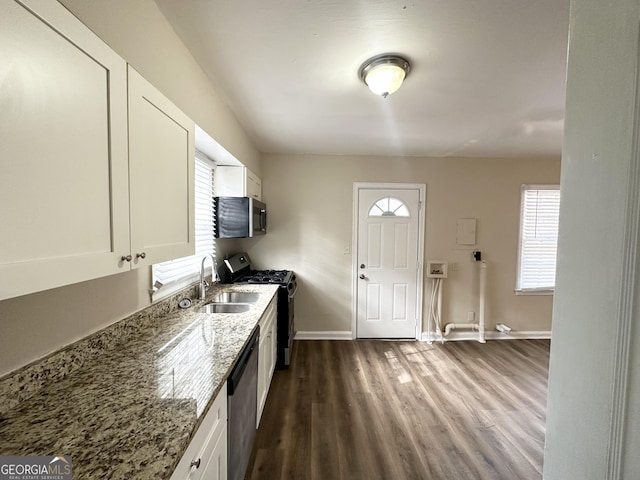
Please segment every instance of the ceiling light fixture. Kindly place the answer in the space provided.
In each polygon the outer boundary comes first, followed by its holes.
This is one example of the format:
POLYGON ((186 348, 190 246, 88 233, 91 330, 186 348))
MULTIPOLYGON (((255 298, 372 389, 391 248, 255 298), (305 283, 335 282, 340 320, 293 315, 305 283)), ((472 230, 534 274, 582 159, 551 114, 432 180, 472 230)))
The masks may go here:
POLYGON ((400 56, 391 54, 383 54, 374 57, 368 60, 360 67, 359 76, 372 92, 385 98, 399 89, 411 69, 409 62, 404 58, 400 56))

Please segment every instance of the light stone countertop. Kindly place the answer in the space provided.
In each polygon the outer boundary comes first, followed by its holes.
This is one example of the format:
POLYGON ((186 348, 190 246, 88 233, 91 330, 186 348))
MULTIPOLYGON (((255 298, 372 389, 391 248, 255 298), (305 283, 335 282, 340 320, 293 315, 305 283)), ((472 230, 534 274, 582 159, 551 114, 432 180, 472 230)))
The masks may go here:
MULTIPOLYGON (((129 324, 123 338, 117 338, 117 345, 86 361, 63 378, 48 382, 31 395, 0 415, 0 455, 72 455, 73 479, 169 479, 201 421, 217 394, 226 395, 222 388, 236 360, 278 289, 272 285, 229 285, 219 284, 214 286, 205 301, 195 301, 190 309, 173 311, 139 323, 133 330, 129 324), (258 301, 248 312, 236 314, 198 314, 196 309, 221 291, 249 291, 262 293, 258 301)), ((66 352, 72 362, 74 355, 66 352)))

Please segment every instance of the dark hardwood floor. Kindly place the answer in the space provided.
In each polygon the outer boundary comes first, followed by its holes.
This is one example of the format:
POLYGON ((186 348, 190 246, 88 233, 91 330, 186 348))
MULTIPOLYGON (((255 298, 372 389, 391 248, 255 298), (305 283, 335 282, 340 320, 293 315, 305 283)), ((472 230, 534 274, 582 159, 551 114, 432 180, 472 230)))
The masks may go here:
POLYGON ((542 478, 549 344, 547 340, 488 341, 485 345, 469 341, 430 345, 422 342, 357 340, 353 341, 297 341, 290 370, 276 371, 260 426, 247 476, 251 480, 266 479, 296 480, 421 479, 474 480, 485 479, 525 480, 542 478))

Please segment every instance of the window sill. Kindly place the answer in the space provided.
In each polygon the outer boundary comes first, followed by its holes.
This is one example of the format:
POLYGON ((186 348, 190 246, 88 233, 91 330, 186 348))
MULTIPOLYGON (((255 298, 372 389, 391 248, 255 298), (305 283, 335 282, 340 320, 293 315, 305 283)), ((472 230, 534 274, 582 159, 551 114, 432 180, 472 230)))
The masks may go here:
POLYGON ((554 289, 516 289, 514 293, 518 296, 554 296, 554 289))
POLYGON ((154 303, 158 301, 166 298, 188 287, 193 286, 199 283, 199 275, 195 276, 193 275, 182 279, 162 286, 162 288, 156 290, 152 289, 150 290, 151 302, 154 303))

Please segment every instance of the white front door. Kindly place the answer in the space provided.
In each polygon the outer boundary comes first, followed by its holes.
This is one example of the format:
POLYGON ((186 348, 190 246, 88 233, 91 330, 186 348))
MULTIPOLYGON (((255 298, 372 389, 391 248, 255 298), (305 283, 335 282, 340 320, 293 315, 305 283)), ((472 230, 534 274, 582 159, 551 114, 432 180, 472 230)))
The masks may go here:
POLYGON ((420 262, 421 258, 420 231, 421 220, 420 187, 412 188, 357 188, 357 228, 356 301, 357 314, 356 329, 358 338, 416 338, 419 315, 418 288, 421 278, 420 262))

